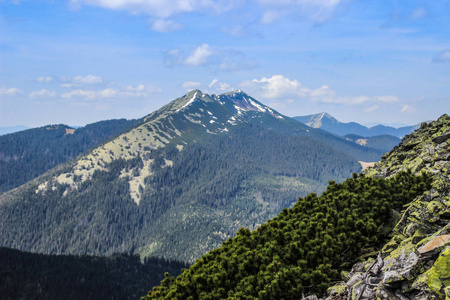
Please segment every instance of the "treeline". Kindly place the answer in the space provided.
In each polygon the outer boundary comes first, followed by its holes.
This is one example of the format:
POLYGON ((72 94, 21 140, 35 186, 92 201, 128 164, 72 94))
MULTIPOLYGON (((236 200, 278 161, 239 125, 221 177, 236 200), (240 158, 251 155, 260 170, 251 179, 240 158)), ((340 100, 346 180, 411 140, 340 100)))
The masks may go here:
POLYGON ((216 136, 204 143, 194 143, 186 146, 179 154, 176 148, 167 148, 155 151, 150 157, 155 157, 154 166, 161 166, 164 162, 163 158, 173 161, 173 166, 169 168, 155 168, 155 175, 149 178, 148 183, 152 187, 151 194, 162 193, 169 207, 182 195, 195 199, 214 207, 222 204, 217 199, 226 199, 234 196, 243 181, 257 175, 298 177, 307 178, 321 182, 326 182, 331 178, 342 180, 347 177, 353 172, 360 169, 360 165, 349 155, 329 148, 312 138, 306 137, 286 136, 258 126, 249 124, 244 124, 232 129, 229 134, 216 136))
POLYGON ((26 299, 32 300, 37 299, 54 300, 65 299, 119 299, 137 299, 164 278, 164 272, 170 272, 179 273, 181 269, 188 266, 183 262, 152 257, 146 259, 141 263, 139 256, 126 254, 117 254, 107 257, 56 255, 47 255, 24 252, 7 248, 0 248, 0 297, 5 300, 26 299))
POLYGON ((109 120, 90 124, 76 130, 71 134, 72 128, 66 125, 51 125, 27 130, 11 134, 0 136, 0 193, 4 192, 21 185, 33 179, 54 167, 75 157, 81 153, 98 145, 130 129, 139 122, 136 120, 130 120, 120 119, 118 120, 109 120))
POLYGON ((71 253, 101 255, 123 252, 147 251, 151 254, 190 261, 199 257, 210 249, 219 246, 224 239, 233 235, 241 226, 254 227, 277 214, 282 208, 291 206, 298 197, 322 189, 329 178, 341 179, 360 169, 359 164, 347 155, 324 146, 319 142, 307 137, 290 137, 253 125, 243 125, 230 130, 229 135, 213 135, 206 141, 188 144, 181 152, 173 146, 158 150, 152 150, 131 160, 117 159, 107 166, 108 171, 96 171, 91 179, 84 182, 76 189, 54 182, 48 184, 47 190, 36 194, 36 185, 30 184, 5 196, 0 206, 0 230, 2 246, 29 251, 53 254, 71 253), (151 169, 152 174, 141 188, 142 195, 138 205, 131 199, 128 178, 119 176, 124 168, 138 174, 144 159, 154 159, 151 169), (172 166, 166 166, 166 160, 173 161, 172 166), (154 245, 149 249, 139 249, 150 244, 154 245))
POLYGON ((323 195, 310 194, 304 198, 300 198, 293 208, 284 210, 276 217, 252 232, 243 228, 238 231, 236 237, 227 241, 220 247, 206 254, 176 279, 168 274, 158 287, 154 288, 143 300, 156 299, 298 299, 304 294, 323 294, 332 281, 339 281, 339 273, 359 256, 364 248, 378 249, 386 237, 377 229, 390 218, 392 209, 399 210, 414 198, 431 187, 431 175, 416 176, 410 172, 402 172, 389 179, 374 178, 355 174, 341 184, 331 181, 323 195))
POLYGON ((369 148, 376 149, 385 153, 390 151, 391 150, 401 142, 401 141, 402 140, 397 137, 389 135, 380 135, 369 137, 365 137, 357 135, 352 134, 346 135, 345 134, 344 138, 356 143, 358 139, 362 139, 366 141, 364 146, 369 148))

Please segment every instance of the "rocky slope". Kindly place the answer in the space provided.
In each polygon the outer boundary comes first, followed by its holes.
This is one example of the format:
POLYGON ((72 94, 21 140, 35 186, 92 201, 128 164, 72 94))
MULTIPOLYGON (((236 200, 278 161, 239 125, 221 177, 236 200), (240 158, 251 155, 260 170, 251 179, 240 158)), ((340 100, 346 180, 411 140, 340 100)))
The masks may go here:
MULTIPOLYGON (((423 123, 419 129, 404 138, 402 142, 390 152, 383 156, 383 160, 365 171, 367 175, 387 178, 394 175, 403 170, 410 169, 415 173, 426 172, 433 174, 433 180, 432 189, 417 197, 399 214, 391 239, 377 254, 356 264, 349 273, 344 272, 340 275, 344 281, 328 289, 328 300, 350 299, 354 300, 367 299, 390 299, 394 300, 421 299, 450 299, 450 160, 450 119, 449 115, 443 115, 436 121, 429 123, 423 123)), ((319 299, 315 296, 309 296, 303 299, 319 299)))

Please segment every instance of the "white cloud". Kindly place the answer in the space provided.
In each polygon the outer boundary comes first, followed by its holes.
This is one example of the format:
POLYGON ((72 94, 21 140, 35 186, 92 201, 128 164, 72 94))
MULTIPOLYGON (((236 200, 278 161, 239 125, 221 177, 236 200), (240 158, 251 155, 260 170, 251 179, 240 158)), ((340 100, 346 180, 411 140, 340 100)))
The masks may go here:
POLYGON ((95 75, 89 74, 91 75, 81 76, 83 75, 76 76, 72 78, 62 77, 61 80, 62 82, 66 82, 61 84, 62 87, 69 87, 67 88, 74 87, 78 87, 82 86, 99 84, 103 83, 103 81, 102 77, 95 75))
POLYGON ((176 22, 169 20, 161 19, 151 20, 152 25, 151 27, 154 31, 163 32, 169 32, 179 30, 184 28, 184 26, 176 22))
POLYGON ((77 76, 73 78, 73 82, 76 84, 97 84, 102 83, 102 79, 100 76, 92 75, 88 75, 84 76, 77 76))
POLYGON ((161 18, 167 18, 173 15, 181 13, 185 13, 202 10, 206 11, 210 10, 216 12, 222 12, 229 9, 233 6, 233 1, 196 0, 71 0, 72 6, 77 7, 84 5, 95 6, 115 10, 122 10, 127 11, 133 14, 145 14, 161 18))
POLYGON ((266 10, 261 18, 261 22, 267 24, 275 21, 285 14, 293 14, 300 15, 315 22, 321 22, 325 21, 331 17, 339 4, 340 4, 349 0, 255 0, 262 8, 266 10))
POLYGON ((218 81, 218 79, 213 79, 211 83, 207 86, 213 90, 211 91, 207 91, 213 93, 217 93, 217 94, 231 91, 233 88, 230 84, 223 82, 218 81))
POLYGON ((119 93, 120 96, 125 97, 148 97, 151 93, 157 93, 163 91, 159 88, 149 85, 148 85, 139 84, 134 86, 132 85, 125 87, 125 89, 119 93))
POLYGON ((271 99, 278 98, 298 98, 305 97, 310 94, 311 91, 296 80, 291 80, 281 75, 275 75, 269 78, 263 77, 261 80, 255 79, 243 83, 243 87, 247 87, 253 90, 259 90, 259 93, 262 97, 271 99))
POLYGON ((9 96, 17 96, 23 93, 22 92, 20 89, 16 88, 0 88, 0 95, 9 96))
POLYGON ((139 84, 134 86, 132 85, 126 87, 122 89, 107 88, 99 91, 78 89, 67 93, 62 94, 61 97, 66 99, 79 98, 83 98, 86 100, 104 99, 119 98, 126 98, 147 97, 153 93, 160 92, 161 89, 148 85, 139 84))
POLYGON ((332 90, 330 89, 328 85, 324 85, 318 89, 311 90, 311 96, 314 97, 335 97, 336 93, 332 90))
POLYGON ((168 19, 176 15, 198 12, 209 14, 219 14, 234 9, 236 10, 242 8, 243 4, 251 6, 259 6, 262 13, 261 22, 265 24, 269 24, 274 22, 286 15, 300 16, 316 22, 323 22, 329 19, 340 4, 352 0, 249 0, 245 1, 233 0, 70 0, 71 7, 78 10, 83 6, 87 6, 100 7, 106 9, 118 11, 125 11, 133 15, 146 15, 150 17, 151 26, 152 30, 163 32, 168 32, 184 28, 184 26, 176 22, 168 19))
POLYGON ((400 110, 400 112, 405 113, 413 113, 417 111, 416 107, 411 105, 403 104, 400 110))
POLYGON ((199 88, 202 86, 201 82, 187 81, 182 84, 182 87, 187 90, 191 90, 199 88))
POLYGON ((450 49, 446 49, 442 51, 437 55, 437 56, 433 58, 433 62, 440 63, 445 63, 450 62, 450 49))
POLYGON ((62 94, 61 97, 67 99, 76 98, 78 97, 83 98, 86 100, 92 100, 98 98, 106 98, 111 97, 117 94, 117 91, 112 89, 107 89, 100 91, 85 90, 77 89, 79 90, 74 90, 70 92, 62 94))
POLYGON ((185 66, 210 66, 215 71, 236 71, 255 68, 260 65, 256 61, 248 59, 241 52, 231 49, 222 50, 222 49, 212 47, 206 43, 199 46, 191 51, 183 53, 180 49, 176 49, 166 52, 165 61, 166 66, 184 65, 185 66))
POLYGON ((374 97, 364 96, 348 97, 338 96, 335 91, 331 89, 328 85, 324 85, 317 89, 313 89, 306 87, 297 80, 292 80, 281 75, 275 75, 269 78, 267 76, 260 79, 254 79, 251 81, 246 81, 241 84, 242 88, 254 94, 258 97, 269 99, 281 99, 292 102, 293 99, 308 99, 314 102, 342 104, 349 105, 357 105, 369 102, 372 103, 381 102, 390 103, 399 101, 398 97, 387 95, 389 96, 372 96, 374 97))
POLYGON ((204 65, 208 63, 208 59, 213 55, 214 55, 214 50, 207 44, 202 44, 202 45, 195 49, 189 56, 184 59, 184 64, 187 65, 195 66, 204 65))
POLYGON ((48 83, 52 81, 53 79, 53 77, 49 76, 39 76, 41 77, 37 77, 36 80, 37 82, 48 83))
POLYGON ((46 89, 43 89, 39 91, 35 91, 29 94, 29 95, 31 98, 42 97, 56 97, 56 92, 54 91, 50 91, 46 89))
POLYGON ((390 102, 388 103, 398 102, 399 100, 399 98, 395 96, 389 95, 391 96, 379 96, 373 97, 373 100, 381 102, 390 102))
POLYGON ((369 107, 364 110, 367 112, 369 112, 374 111, 378 109, 378 106, 376 105, 369 107))

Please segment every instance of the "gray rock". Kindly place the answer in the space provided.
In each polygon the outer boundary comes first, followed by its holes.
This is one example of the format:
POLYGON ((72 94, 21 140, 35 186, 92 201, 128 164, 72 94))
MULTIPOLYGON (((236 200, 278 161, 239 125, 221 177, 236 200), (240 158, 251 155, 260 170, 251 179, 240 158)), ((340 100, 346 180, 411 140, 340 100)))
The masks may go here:
POLYGON ((406 280, 410 278, 414 275, 417 268, 421 266, 418 265, 419 261, 419 255, 413 250, 408 252, 403 252, 397 256, 393 257, 388 257, 384 264, 386 266, 383 280, 384 283, 389 284, 406 280))
POLYGON ((440 144, 444 142, 448 139, 450 138, 450 133, 445 133, 447 134, 444 134, 440 136, 438 136, 432 139, 433 142, 437 144, 440 144))
POLYGON ((430 147, 429 150, 429 154, 433 156, 435 153, 435 149, 432 147, 430 147))

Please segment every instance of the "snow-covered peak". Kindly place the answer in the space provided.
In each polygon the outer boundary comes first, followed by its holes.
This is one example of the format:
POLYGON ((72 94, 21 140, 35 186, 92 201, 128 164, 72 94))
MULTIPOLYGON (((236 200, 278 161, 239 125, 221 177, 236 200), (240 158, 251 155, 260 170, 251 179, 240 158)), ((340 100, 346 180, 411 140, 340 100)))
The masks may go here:
POLYGON ((193 103, 199 93, 202 93, 199 91, 195 91, 194 93, 188 101, 181 107, 176 110, 177 112, 190 105, 193 103))
POLYGON ((279 119, 283 119, 283 116, 270 108, 264 105, 241 90, 237 90, 226 94, 219 95, 220 100, 222 100, 221 104, 222 103, 227 100, 232 102, 234 107, 237 111, 238 114, 240 114, 244 111, 254 111, 263 113, 267 113, 279 119))

